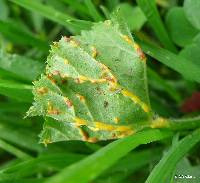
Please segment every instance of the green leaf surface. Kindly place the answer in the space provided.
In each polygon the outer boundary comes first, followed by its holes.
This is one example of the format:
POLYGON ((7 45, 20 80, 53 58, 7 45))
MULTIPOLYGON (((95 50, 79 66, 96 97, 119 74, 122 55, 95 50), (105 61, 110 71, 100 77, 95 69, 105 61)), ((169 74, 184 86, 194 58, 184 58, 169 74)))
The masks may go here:
POLYGON ((29 34, 21 29, 21 27, 12 24, 12 22, 6 21, 1 21, 0 19, 0 32, 8 39, 14 43, 24 45, 28 45, 36 47, 44 51, 48 51, 48 44, 45 42, 41 40, 30 34, 29 34))
POLYGON ((173 86, 172 86, 157 73, 157 72, 150 68, 148 68, 147 71, 149 80, 149 84, 155 89, 161 90, 162 91, 168 93, 168 94, 172 99, 178 103, 182 102, 181 101, 181 97, 180 95, 173 86))
POLYGON ((139 46, 133 40, 129 32, 121 29, 120 25, 113 17, 114 20, 96 24, 91 31, 83 31, 81 35, 69 38, 64 37, 52 47, 51 53, 48 57, 47 62, 46 72, 39 81, 35 82, 33 91, 35 100, 27 115, 31 116, 40 115, 46 117, 44 128, 40 136, 43 143, 47 143, 64 140, 81 140, 93 142, 100 140, 114 139, 123 137, 131 134, 135 132, 137 127, 140 123, 149 122, 151 119, 151 109, 149 104, 146 73, 146 59, 139 46))
POLYGON ((19 125, 14 124, 10 124, 9 122, 0 120, 0 138, 6 140, 6 141, 16 145, 23 148, 30 149, 28 150, 39 152, 43 150, 42 146, 38 144, 38 140, 37 133, 33 131, 30 131, 30 128, 25 128, 19 125))
POLYGON ((128 26, 131 31, 139 31, 147 20, 144 14, 141 9, 137 6, 134 6, 134 7, 127 3, 122 3, 117 6, 115 11, 118 11, 119 15, 123 17, 126 22, 128 26))
POLYGON ((192 43, 191 44, 186 46, 185 48, 181 50, 180 55, 181 56, 187 59, 187 60, 191 62, 198 68, 200 67, 200 34, 198 34, 194 39, 192 43))
POLYGON ((76 11, 82 13, 80 14, 84 14, 89 15, 89 14, 88 10, 86 6, 84 6, 84 3, 79 2, 81 1, 75 0, 77 1, 67 0, 61 0, 64 2, 69 5, 70 5, 70 7, 76 10, 76 11))
POLYGON ((137 0, 137 3, 144 13, 147 19, 149 24, 155 33, 157 37, 165 48, 166 48, 174 52, 176 52, 176 48, 173 43, 170 39, 168 34, 165 28, 161 19, 158 11, 156 5, 156 0, 137 0))
POLYGON ((8 143, 1 139, 0 140, 0 148, 1 148, 17 157, 21 159, 30 158, 30 155, 27 154, 14 146, 8 143))
POLYGON ((38 61, 36 61, 26 57, 17 55, 15 54, 10 54, 6 53, 2 50, 0 50, 0 68, 4 70, 12 75, 25 81, 29 81, 29 82, 34 80, 40 75, 43 70, 44 66, 44 64, 38 61))
POLYGON ((104 174, 95 180, 95 183, 113 183, 111 182, 117 183, 121 183, 125 181, 125 177, 126 178, 146 165, 147 165, 154 162, 154 161, 159 160, 161 156, 161 152, 160 149, 158 149, 154 148, 156 149, 141 150, 143 151, 129 153, 128 155, 122 158, 105 172, 104 174))
POLYGON ((32 92, 31 94, 32 86, 30 85, 28 85, 15 82, 7 80, 4 80, 0 79, 0 94, 1 94, 8 97, 15 99, 19 101, 26 102, 31 102, 32 98, 32 92))
POLYGON ((187 158, 185 158, 179 162, 176 167, 175 174, 174 178, 173 176, 174 183, 188 183, 188 180, 190 180, 190 182, 195 183, 199 183, 200 179, 200 167, 199 165, 193 166, 192 166, 187 158), (189 175, 192 178, 185 178, 189 175), (186 177, 184 178, 181 177, 186 177))
POLYGON ((84 0, 84 2, 87 8, 89 13, 90 13, 90 15, 93 19, 94 21, 99 22, 97 21, 102 21, 103 19, 101 15, 98 11, 94 4, 93 4, 92 0, 84 0))
POLYGON ((200 8, 200 1, 198 0, 185 0, 184 3, 184 8, 187 18, 190 22, 192 25, 198 29, 200 29, 200 10, 199 12, 200 8))
POLYGON ((192 134, 190 134, 181 140, 177 143, 173 145, 169 151, 165 154, 161 160, 155 167, 146 181, 146 183, 156 183, 165 182, 167 177, 170 175, 171 171, 175 169, 176 168, 176 164, 185 156, 188 151, 198 143, 200 142, 200 129, 196 129, 192 134))
POLYGON ((63 13, 55 9, 51 6, 46 6, 41 3, 37 1, 18 0, 9 0, 29 10, 37 13, 51 20, 64 26, 73 33, 79 33, 81 30, 90 28, 91 26, 91 22, 86 21, 82 21, 74 18, 69 15, 63 13))
POLYGON ((7 19, 9 13, 9 9, 7 4, 5 0, 1 0, 0 3, 0 20, 4 20, 7 19))
POLYGON ((64 166, 69 165, 84 158, 85 156, 81 154, 65 153, 67 152, 63 153, 45 154, 43 154, 36 158, 30 158, 22 162, 12 165, 0 170, 0 180, 4 181, 13 180, 13 181, 17 179, 24 178, 35 175, 35 174, 46 170, 50 167, 51 167, 51 169, 55 171, 59 171, 60 169, 66 167, 64 166))
POLYGON ((146 54, 154 58, 165 65, 181 74, 187 79, 193 81, 200 82, 200 71, 198 67, 191 61, 190 62, 191 58, 187 59, 179 55, 177 55, 167 50, 157 46, 155 46, 151 44, 140 41, 139 43, 146 54))
POLYGON ((181 7, 174 7, 169 10, 166 16, 166 25, 169 31, 169 33, 173 41, 179 46, 184 47, 191 43, 192 43, 193 38, 198 34, 198 30, 188 21, 184 12, 184 9, 181 7))
POLYGON ((165 138, 169 137, 172 133, 156 130, 158 129, 153 129, 155 130, 149 130, 141 132, 139 132, 135 134, 122 139, 116 140, 118 141, 113 142, 91 155, 81 161, 63 169, 62 171, 45 182, 46 183, 71 183, 80 182, 85 183, 90 182, 96 178, 98 176, 121 158, 127 154, 130 151, 138 146, 142 144, 145 144, 165 138))

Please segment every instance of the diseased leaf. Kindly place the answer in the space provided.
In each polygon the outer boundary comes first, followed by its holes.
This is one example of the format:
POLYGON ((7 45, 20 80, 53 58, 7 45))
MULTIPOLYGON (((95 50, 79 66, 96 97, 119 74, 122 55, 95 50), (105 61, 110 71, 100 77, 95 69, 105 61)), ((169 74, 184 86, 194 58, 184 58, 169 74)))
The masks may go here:
POLYGON ((92 142, 99 140, 114 139, 123 137, 131 134, 135 132, 135 127, 140 126, 140 123, 148 122, 151 118, 151 110, 148 97, 146 70, 146 58, 138 45, 134 42, 127 29, 123 26, 118 24, 114 17, 111 21, 107 21, 103 23, 98 23, 93 27, 91 31, 83 31, 81 35, 69 38, 63 37, 59 42, 54 44, 48 57, 47 62, 46 73, 42 75, 40 80, 34 83, 34 91, 35 101, 28 113, 29 116, 40 115, 46 117, 44 128, 40 136, 41 142, 46 143, 65 140, 82 140, 92 142))

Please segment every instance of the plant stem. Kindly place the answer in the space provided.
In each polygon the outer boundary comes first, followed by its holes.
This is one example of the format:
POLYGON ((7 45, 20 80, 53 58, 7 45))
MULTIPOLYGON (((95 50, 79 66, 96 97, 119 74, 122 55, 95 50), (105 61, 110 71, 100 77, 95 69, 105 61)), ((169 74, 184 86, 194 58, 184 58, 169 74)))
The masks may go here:
POLYGON ((173 130, 186 130, 195 129, 200 127, 200 116, 194 118, 190 118, 176 119, 178 120, 174 119, 170 119, 168 120, 169 124, 169 128, 173 130))

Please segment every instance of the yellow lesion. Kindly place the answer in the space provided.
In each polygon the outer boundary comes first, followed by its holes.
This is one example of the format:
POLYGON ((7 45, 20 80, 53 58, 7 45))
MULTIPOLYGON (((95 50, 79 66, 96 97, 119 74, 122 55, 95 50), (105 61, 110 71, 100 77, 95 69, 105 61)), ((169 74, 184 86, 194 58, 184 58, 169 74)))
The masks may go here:
POLYGON ((47 114, 52 115, 57 115, 61 113, 60 111, 53 106, 51 102, 48 101, 47 106, 47 114))
POLYGON ((115 123, 118 124, 120 119, 117 117, 115 117, 114 120, 115 123))
POLYGON ((86 102, 85 97, 79 94, 76 94, 77 98, 82 102, 85 103, 86 102))
POLYGON ((49 139, 45 139, 41 142, 43 143, 46 148, 48 144, 52 143, 53 142, 49 139))
POLYGON ((69 64, 69 61, 66 59, 64 59, 64 64, 67 65, 69 64))
POLYGON ((112 74, 109 68, 105 65, 101 63, 99 63, 102 70, 101 78, 102 77, 103 78, 111 84, 109 85, 116 86, 117 85, 117 81, 116 77, 112 74))
POLYGON ((160 117, 152 121, 151 126, 151 128, 162 128, 169 127, 169 123, 168 120, 167 120, 164 118, 160 117))
POLYGON ((146 62, 146 57, 142 50, 138 44, 132 41, 132 40, 129 36, 125 35, 121 35, 122 38, 130 45, 135 49, 141 60, 144 60, 142 61, 146 62))
POLYGON ((77 127, 78 125, 78 127, 81 126, 89 124, 88 123, 86 120, 76 117, 75 116, 74 121, 77 127))
POLYGON ((125 96, 130 98, 133 102, 141 106, 142 109, 146 112, 150 112, 150 110, 149 106, 140 100, 138 96, 137 96, 131 92, 125 89, 122 89, 121 93, 125 96))
POLYGON ((41 88, 36 88, 36 92, 41 95, 43 95, 47 93, 48 93, 48 89, 45 87, 39 87, 41 88))
POLYGON ((94 122, 94 127, 96 128, 93 128, 97 131, 101 130, 110 131, 118 131, 122 132, 132 130, 132 128, 128 126, 115 126, 113 125, 100 122, 94 122))
POLYGON ((92 83, 100 83, 107 82, 107 80, 105 79, 96 79, 90 78, 86 76, 80 75, 78 78, 79 83, 84 83, 82 82, 90 81, 92 83))
POLYGON ((78 42, 75 40, 71 38, 70 37, 70 41, 69 41, 73 48, 74 47, 79 47, 79 42, 78 42))
POLYGON ((93 46, 91 47, 92 51, 92 57, 95 58, 97 57, 98 53, 97 49, 93 46))

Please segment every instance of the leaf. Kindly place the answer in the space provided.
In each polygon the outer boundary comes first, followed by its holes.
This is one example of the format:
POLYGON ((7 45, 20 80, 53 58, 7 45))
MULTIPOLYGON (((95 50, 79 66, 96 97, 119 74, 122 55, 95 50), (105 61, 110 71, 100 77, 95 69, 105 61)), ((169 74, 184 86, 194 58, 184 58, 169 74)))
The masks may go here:
POLYGON ((19 158, 24 159, 30 158, 30 155, 27 154, 14 146, 0 139, 0 147, 6 151, 14 155, 19 158))
POLYGON ((158 61, 164 64, 174 70, 181 74, 182 74, 182 76, 189 80, 193 81, 200 82, 200 71, 198 67, 196 67, 196 65, 190 61, 191 59, 191 58, 188 60, 183 57, 179 55, 177 55, 167 50, 142 41, 139 41, 140 44, 145 53, 154 58, 158 61))
POLYGON ((22 178, 27 178, 25 177, 36 175, 34 174, 39 173, 42 171, 46 170, 50 168, 55 171, 57 171, 63 168, 67 165, 69 165, 76 162, 77 161, 79 161, 85 157, 85 155, 72 153, 68 153, 64 152, 66 153, 61 153, 45 154, 38 156, 40 157, 34 158, 30 158, 22 162, 12 165, 9 166, 0 170, 0 180, 8 181, 9 180, 14 180, 22 178))
POLYGON ((166 178, 168 177, 172 170, 173 170, 176 168, 176 164, 186 155, 186 153, 200 141, 200 129, 196 129, 192 134, 190 134, 181 140, 177 143, 173 145, 169 151, 165 154, 161 160, 155 167, 146 181, 146 183, 155 183, 166 182, 166 178))
POLYGON ((4 95, 17 100, 20 101, 27 102, 31 102, 32 98, 32 92, 31 94, 32 86, 11 81, 5 80, 0 79, 0 94, 4 95))
POLYGON ((154 0, 138 0, 136 1, 139 6, 142 10, 146 17, 151 27, 162 44, 164 46, 171 51, 176 52, 176 48, 170 39, 166 30, 161 19, 158 11, 156 5, 156 1, 154 0))
POLYGON ((200 179, 200 174, 199 169, 200 171, 200 166, 192 166, 187 158, 185 158, 179 162, 176 167, 175 176, 178 178, 172 178, 174 179, 174 183, 188 183, 188 179, 185 178, 184 180, 182 177, 182 175, 185 176, 189 175, 193 177, 189 179, 193 183, 198 183, 200 179), (179 177, 180 174, 180 179, 179 177))
POLYGON ((123 158, 122 158, 105 172, 104 174, 95 180, 95 183, 113 183, 111 182, 118 183, 122 183, 126 177, 128 177, 132 174, 139 170, 146 165, 151 164, 149 163, 154 163, 154 161, 160 159, 161 153, 160 149, 147 149, 149 150, 144 150, 136 152, 129 153, 128 155, 123 158))
POLYGON ((172 99, 178 103, 182 102, 181 101, 181 97, 180 94, 176 91, 177 90, 173 88, 175 87, 173 87, 157 73, 157 72, 150 68, 147 69, 148 73, 148 76, 150 85, 159 90, 162 90, 164 92, 168 93, 168 94, 172 99))
POLYGON ((28 45, 36 47, 43 50, 43 51, 47 51, 48 49, 48 44, 43 41, 28 33, 22 30, 21 29, 21 28, 16 26, 11 23, 13 22, 5 21, 1 21, 0 19, 0 32, 8 39, 13 42, 17 44, 26 45, 28 45))
POLYGON ((16 0, 15 0, 9 0, 27 9, 37 13, 51 20, 64 26, 73 33, 78 33, 83 29, 88 29, 90 28, 92 23, 87 21, 82 21, 74 18, 69 15, 63 13, 57 10, 50 6, 46 6, 41 3, 40 3, 37 1, 16 0))
POLYGON ((195 27, 194 28, 188 20, 187 20, 186 16, 182 7, 174 7, 169 10, 166 16, 166 24, 169 31, 169 33, 173 41, 179 46, 184 47, 191 43, 192 43, 192 39, 197 35, 198 31, 195 27))
POLYGON ((156 129, 152 130, 149 130, 141 132, 139 132, 135 134, 119 140, 115 141, 104 147, 95 153, 80 161, 68 167, 64 168, 61 172, 44 182, 47 183, 63 183, 67 182, 71 183, 76 182, 80 182, 85 183, 90 182, 93 180, 103 172, 110 167, 121 158, 124 156, 133 149, 142 144, 145 144, 165 138, 169 137, 172 133, 165 131, 160 131, 156 129))
POLYGON ((1 0, 0 3, 0 20, 4 20, 7 19, 9 13, 9 9, 7 4, 5 0, 1 0))
POLYGON ((198 0, 185 0, 184 3, 184 8, 187 18, 193 26, 197 28, 198 29, 200 29, 200 10, 199 12, 200 6, 200 1, 198 0))
POLYGON ((79 13, 89 15, 89 14, 88 10, 86 6, 84 6, 84 4, 77 0, 76 1, 66 0, 61 0, 64 2, 69 5, 70 5, 70 7, 76 10, 78 14, 79 11, 79 13))
POLYGON ((89 13, 90 13, 90 15, 93 19, 94 21, 99 22, 97 21, 102 21, 103 19, 101 15, 96 8, 92 1, 93 0, 84 0, 84 2, 87 8, 89 13))
POLYGON ((21 56, 14 54, 10 54, 6 53, 2 50, 0 50, 0 68, 6 71, 12 75, 26 81, 32 81, 38 77, 43 70, 44 66, 43 63, 31 59, 23 56, 21 56))
POLYGON ((148 122, 151 118, 151 111, 149 103, 147 85, 145 57, 138 45, 133 41, 131 36, 123 34, 119 24, 114 20, 96 24, 91 31, 83 31, 81 35, 69 38, 64 37, 57 43, 53 46, 50 54, 47 60, 46 72, 39 81, 35 82, 33 90, 35 101, 28 113, 29 116, 41 115, 47 118, 42 132, 40 136, 43 143, 67 140, 82 140, 92 142, 99 140, 103 140, 120 138, 131 134, 135 132, 134 126, 144 122, 148 122))
POLYGON ((145 16, 141 9, 137 6, 134 7, 127 3, 122 3, 117 6, 115 11, 118 10, 118 12, 120 15, 120 16, 124 17, 124 19, 127 23, 128 26, 131 31, 139 31, 142 27, 146 21, 147 21, 145 16))
MULTIPOLYGON (((38 139, 37 137, 37 133, 32 130, 31 132, 30 129, 31 128, 25 128, 19 125, 15 124, 11 124, 6 121, 7 122, 2 121, 2 119, 1 118, 0 125, 0 138, 6 140, 6 141, 21 147, 24 148, 34 151, 40 152, 43 150, 43 146, 37 143, 38 139)), ((16 122, 15 120, 14 122, 16 122)))
POLYGON ((200 34, 198 34, 194 39, 192 43, 193 44, 188 45, 183 49, 181 50, 180 55, 181 56, 185 58, 191 62, 198 68, 200 68, 200 34))

